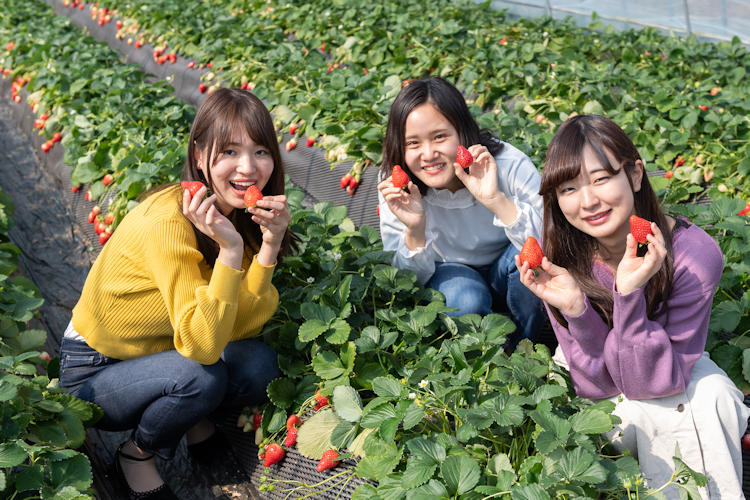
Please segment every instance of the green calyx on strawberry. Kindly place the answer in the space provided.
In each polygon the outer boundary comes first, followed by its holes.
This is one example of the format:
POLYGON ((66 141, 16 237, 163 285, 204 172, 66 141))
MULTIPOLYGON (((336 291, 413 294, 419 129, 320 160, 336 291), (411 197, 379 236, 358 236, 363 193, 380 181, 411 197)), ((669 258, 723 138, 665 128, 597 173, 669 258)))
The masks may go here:
POLYGON ((341 462, 337 459, 339 455, 338 450, 330 449, 325 451, 316 468, 317 471, 320 472, 330 469, 336 466, 341 462))
POLYGON ((461 145, 459 145, 457 149, 456 160, 463 169, 467 168, 474 162, 474 158, 467 148, 461 145))
POLYGON ((257 206, 257 202, 263 199, 263 195, 260 189, 255 185, 251 185, 246 189, 244 196, 244 201, 246 208, 254 208, 257 206))
POLYGON ((651 223, 648 221, 635 215, 631 215, 629 219, 630 225, 630 232, 638 243, 642 245, 648 244, 647 236, 653 233, 651 229, 651 223))
POLYGON ((191 198, 205 185, 201 182, 197 181, 183 181, 180 183, 183 190, 187 190, 190 194, 191 198))
POLYGON ((391 178, 393 186, 397 188, 403 189, 407 189, 410 180, 408 174, 404 171, 400 165, 394 165, 391 178))
POLYGON ((285 456, 285 451, 279 444, 273 443, 266 448, 264 456, 264 466, 268 467, 281 461, 285 456))
POLYGON ((534 274, 537 275, 536 269, 541 266, 544 255, 537 241, 533 236, 528 236, 520 252, 519 258, 521 263, 528 263, 530 269, 534 270, 534 274))

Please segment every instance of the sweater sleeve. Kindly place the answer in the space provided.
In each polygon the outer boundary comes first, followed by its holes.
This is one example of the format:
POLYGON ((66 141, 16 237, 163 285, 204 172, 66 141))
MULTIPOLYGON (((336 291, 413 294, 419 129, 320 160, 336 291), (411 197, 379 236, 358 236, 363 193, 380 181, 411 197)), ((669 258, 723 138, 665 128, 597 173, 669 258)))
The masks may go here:
POLYGON ((384 250, 394 252, 392 265, 400 269, 408 269, 415 272, 420 283, 424 285, 434 273, 435 267, 435 261, 433 249, 434 235, 430 232, 426 231, 426 246, 413 250, 409 249, 405 241, 405 226, 390 210, 382 194, 378 192, 379 205, 380 229, 384 250))
MULTIPOLYGON (((608 397, 620 393, 631 399, 652 399, 685 392, 693 367, 702 354, 705 347, 714 293, 723 269, 723 257, 715 242, 706 234, 705 238, 694 239, 679 252, 675 252, 675 272, 670 295, 653 319, 648 318, 644 287, 623 295, 614 290, 613 328, 609 329, 589 306, 581 316, 568 319, 568 330, 557 324, 555 329, 570 367, 579 395, 592 398, 608 397)), ((693 226, 690 231, 703 231, 693 226)))
POLYGON ((539 239, 541 235, 543 203, 542 198, 539 193, 541 177, 537 169, 526 155, 506 143, 505 149, 512 148, 511 155, 505 156, 503 152, 496 158, 501 189, 510 201, 514 203, 518 212, 515 220, 510 224, 506 225, 498 217, 494 218, 493 224, 498 227, 504 228, 506 236, 519 251, 523 246, 527 237, 532 236, 539 239))
POLYGON ((238 300, 243 272, 228 267, 217 261, 208 281, 204 279, 200 265, 205 266, 202 255, 196 247, 194 233, 178 220, 166 220, 158 224, 152 224, 146 229, 144 255, 146 264, 161 295, 172 325, 175 348, 180 354, 203 364, 214 364, 231 338, 233 325, 238 312, 238 300))

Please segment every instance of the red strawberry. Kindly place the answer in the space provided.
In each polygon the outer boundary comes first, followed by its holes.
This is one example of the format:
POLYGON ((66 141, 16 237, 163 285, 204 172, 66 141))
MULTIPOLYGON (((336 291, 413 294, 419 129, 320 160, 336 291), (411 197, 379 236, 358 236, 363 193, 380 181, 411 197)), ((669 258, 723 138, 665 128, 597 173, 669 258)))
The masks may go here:
POLYGON ((287 431, 287 434, 284 442, 284 446, 290 447, 294 445, 296 443, 297 437, 298 432, 296 428, 292 428, 287 431))
POLYGON ((80 189, 80 185, 75 185, 71 187, 72 194, 73 193, 77 193, 80 189))
POLYGON ((316 139, 312 136, 308 136, 306 143, 307 148, 308 147, 312 147, 314 144, 316 139))
POLYGON ((409 183, 410 179, 408 175, 402 168, 400 165, 396 165, 393 167, 391 179, 394 187, 402 189, 406 189, 409 183))
POLYGON ((314 408, 316 411, 323 407, 327 406, 329 403, 328 396, 323 396, 320 391, 319 389, 315 394, 316 404, 314 408))
POLYGON ((54 133, 51 140, 52 140, 53 143, 60 142, 62 139, 62 134, 59 132, 54 132, 54 133))
POLYGON ((339 455, 337 451, 332 449, 329 449, 323 453, 323 455, 316 468, 317 471, 320 472, 330 469, 338 465, 341 462, 337 459, 339 455))
POLYGON ((137 40, 134 45, 134 46, 136 49, 140 49, 143 43, 141 40, 137 40))
POLYGON ((113 176, 111 174, 107 174, 103 177, 102 182, 102 183, 105 187, 106 186, 112 183, 114 180, 113 176))
POLYGON ((648 244, 647 237, 649 234, 653 234, 651 228, 651 223, 648 221, 635 215, 631 215, 629 221, 630 219, 630 225, 631 233, 636 240, 640 244, 648 244))
POLYGON ((93 197, 92 193, 90 189, 89 188, 86 192, 84 197, 85 201, 93 201, 93 197))
POLYGON ((247 208, 253 208, 257 206, 257 202, 263 199, 263 196, 259 188, 255 185, 250 185, 246 190, 244 196, 244 202, 247 208))
POLYGON ((294 137, 287 141, 285 148, 286 151, 289 151, 293 149, 297 146, 297 141, 294 137))
POLYGON ((107 213, 104 221, 106 225, 111 225, 114 221, 114 213, 113 215, 110 211, 109 213, 107 213))
POLYGON ((15 43, 16 42, 12 41, 8 43, 5 48, 6 48, 7 51, 11 51, 15 47, 15 43))
POLYGON ((300 423, 300 419, 297 414, 293 414, 289 416, 287 420, 286 427, 289 430, 299 427, 300 423))
POLYGON ((266 448, 264 458, 264 466, 268 467, 283 460, 285 453, 282 447, 275 443, 272 443, 266 448))
POLYGON ((543 253, 537 241, 533 236, 528 236, 520 252, 520 263, 528 263, 530 269, 535 269, 542 265, 543 253))
POLYGON ((100 245, 104 245, 108 240, 110 238, 110 234, 105 232, 101 232, 99 235, 99 239, 100 245))
POLYGON ((205 185, 201 182, 197 181, 183 181, 180 183, 183 190, 188 190, 190 194, 191 198, 205 185))
POLYGON ((669 179, 673 177, 673 175, 674 175, 672 171, 666 171, 665 176, 665 178, 669 179))
POLYGON ((194 68, 195 64, 195 62, 194 61, 190 61, 187 65, 187 68, 190 69, 194 68))
POLYGON ((51 149, 53 144, 48 139, 41 147, 42 151, 45 153, 46 153, 51 149))
POLYGON ((298 125, 294 123, 292 123, 289 128, 289 133, 293 135, 297 132, 298 129, 298 125))
POLYGON ((704 105, 698 105, 699 109, 703 110, 701 111, 706 111, 708 108, 708 106, 704 105))
POLYGON ((709 92, 711 96, 716 96, 721 90, 721 88, 719 87, 714 87, 709 92))
POLYGON ((202 82, 199 86, 199 89, 200 93, 205 93, 207 90, 207 85, 203 83, 202 82))
POLYGON ((261 413, 257 412, 256 411, 253 415, 253 427, 256 432, 258 428, 259 428, 262 422, 262 417, 261 413))
POLYGON ((742 446, 743 450, 750 450, 750 433, 746 434, 742 437, 742 446))
POLYGON ((462 168, 466 168, 470 166, 474 161, 472 154, 463 146, 459 144, 457 151, 456 157, 456 161, 459 163, 462 168))
POLYGON ((44 351, 42 351, 38 357, 44 361, 49 362, 51 358, 48 352, 44 351))
POLYGON ((340 180, 340 186, 343 190, 344 189, 348 186, 353 177, 351 173, 346 173, 340 180))
POLYGON ((674 166, 674 167, 678 167, 682 166, 685 162, 685 160, 683 157, 679 156, 675 159, 674 166))
POLYGON ((741 211, 736 214, 739 216, 746 216, 750 215, 750 203, 749 201, 741 211))
POLYGON ((92 208, 91 213, 95 216, 99 215, 101 212, 101 208, 97 205, 92 208))

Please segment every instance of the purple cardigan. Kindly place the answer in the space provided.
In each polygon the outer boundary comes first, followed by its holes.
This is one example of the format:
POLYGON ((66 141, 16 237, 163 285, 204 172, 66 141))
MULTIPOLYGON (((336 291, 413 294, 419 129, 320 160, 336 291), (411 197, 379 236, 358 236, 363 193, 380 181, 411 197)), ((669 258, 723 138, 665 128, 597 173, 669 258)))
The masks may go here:
POLYGON ((723 270, 723 256, 717 243, 699 227, 690 224, 686 227, 676 227, 673 237, 674 277, 670 295, 665 304, 659 308, 652 319, 647 318, 644 287, 622 296, 615 289, 615 275, 602 263, 594 263, 594 276, 601 284, 614 291, 613 326, 611 330, 586 300, 586 309, 579 317, 564 316, 568 323, 567 330, 550 314, 552 325, 569 367, 574 389, 579 396, 594 399, 608 398, 621 393, 630 399, 651 399, 680 393, 686 390, 693 367, 704 351, 713 298, 723 270))

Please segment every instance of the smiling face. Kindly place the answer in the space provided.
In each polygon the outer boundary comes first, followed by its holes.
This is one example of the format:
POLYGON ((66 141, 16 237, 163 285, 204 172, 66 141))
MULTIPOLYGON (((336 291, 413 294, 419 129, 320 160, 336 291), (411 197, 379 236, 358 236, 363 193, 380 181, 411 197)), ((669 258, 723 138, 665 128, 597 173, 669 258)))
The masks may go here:
MULTIPOLYGON (((611 166, 618 169, 614 174, 610 172, 594 149, 587 145, 583 150, 580 175, 562 183, 556 189, 557 202, 564 216, 571 225, 583 232, 595 238, 606 247, 624 246, 629 229, 629 218, 634 212, 634 193, 624 166, 619 164, 611 153, 604 150, 611 166)), ((643 172, 643 164, 639 159, 632 171, 633 185, 640 189, 643 172)))
POLYGON ((246 134, 238 129, 229 143, 217 152, 208 172, 204 170, 209 163, 209 151, 199 149, 196 145, 193 151, 198 162, 198 167, 210 181, 212 189, 217 196, 216 205, 222 214, 227 215, 234 209, 245 209, 245 204, 243 199, 245 191, 250 185, 255 185, 262 190, 268 182, 274 169, 274 161, 268 148, 256 143, 246 134))
POLYGON ((453 165, 456 159, 456 153, 460 140, 455 128, 442 113, 429 103, 425 103, 414 108, 407 117, 405 123, 405 148, 404 155, 405 161, 411 172, 427 186, 437 189, 448 189, 454 192, 463 187, 462 183, 455 175, 453 165))

